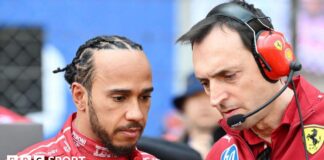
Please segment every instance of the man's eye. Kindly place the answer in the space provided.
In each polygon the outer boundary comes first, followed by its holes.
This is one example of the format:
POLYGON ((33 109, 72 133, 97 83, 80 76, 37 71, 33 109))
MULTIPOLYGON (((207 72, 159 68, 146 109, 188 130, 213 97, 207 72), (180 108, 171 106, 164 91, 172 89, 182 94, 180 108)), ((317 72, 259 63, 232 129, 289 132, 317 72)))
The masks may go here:
POLYGON ((151 96, 152 95, 144 95, 146 96, 141 96, 140 99, 144 101, 150 100, 151 96))
POLYGON ((204 87, 210 88, 209 87, 209 86, 208 82, 203 82, 200 84, 204 87))
POLYGON ((227 74, 224 76, 226 80, 232 81, 230 80, 235 80, 235 79, 237 75, 236 73, 230 73, 232 74, 227 74))
POLYGON ((206 93, 210 92, 209 91, 209 87, 210 89, 209 83, 205 81, 201 81, 201 85, 202 85, 206 93))
POLYGON ((124 96, 114 96, 112 97, 115 102, 121 102, 125 100, 127 98, 124 96))

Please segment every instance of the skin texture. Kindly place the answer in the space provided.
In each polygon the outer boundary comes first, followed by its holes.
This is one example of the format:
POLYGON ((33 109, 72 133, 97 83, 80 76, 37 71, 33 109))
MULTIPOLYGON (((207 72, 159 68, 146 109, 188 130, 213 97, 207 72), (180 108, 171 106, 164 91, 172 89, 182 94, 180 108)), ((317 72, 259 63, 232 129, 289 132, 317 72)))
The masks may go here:
POLYGON ((74 122, 76 128, 83 134, 88 137, 104 144, 111 151, 118 155, 129 155, 135 147, 137 141, 140 137, 145 126, 151 101, 150 100, 152 90, 153 92, 151 69, 148 61, 144 54, 140 51, 124 49, 116 49, 112 50, 96 50, 93 55, 94 71, 91 93, 87 92, 85 88, 81 84, 74 82, 71 87, 73 99, 77 107, 77 117, 74 122))
MULTIPOLYGON (((259 70, 250 50, 245 47, 237 32, 228 28, 225 26, 216 26, 211 31, 200 43, 194 43, 193 48, 193 61, 196 77, 200 80, 204 87, 206 92, 209 96, 211 105, 216 108, 221 112, 225 119, 236 114, 246 114, 253 111, 263 104, 278 92, 283 85, 281 81, 274 83, 270 83, 263 78, 259 70)), ((289 103, 293 95, 291 90, 287 89, 282 95, 267 107, 256 114, 250 117, 240 126, 235 129, 241 129, 252 128, 253 131, 262 138, 269 140, 271 132, 278 127, 282 116, 286 107, 289 103)))

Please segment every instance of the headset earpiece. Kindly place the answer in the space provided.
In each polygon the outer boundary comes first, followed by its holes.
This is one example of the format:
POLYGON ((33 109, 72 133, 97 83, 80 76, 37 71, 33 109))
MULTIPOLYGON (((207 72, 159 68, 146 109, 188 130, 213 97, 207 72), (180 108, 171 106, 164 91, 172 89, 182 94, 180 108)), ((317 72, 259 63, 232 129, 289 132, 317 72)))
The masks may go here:
POLYGON ((258 33, 256 39, 256 43, 257 47, 256 48, 257 52, 262 56, 265 62, 269 65, 271 69, 269 70, 265 68, 261 69, 267 77, 268 78, 275 81, 279 79, 284 76, 288 76, 290 71, 290 63, 295 60, 295 57, 292 51, 292 49, 291 45, 287 42, 286 41, 283 34, 282 33, 271 30, 263 30, 258 33))
POLYGON ((252 50, 258 66, 264 78, 268 81, 273 83, 280 79, 281 77, 288 76, 290 71, 290 63, 296 60, 292 50, 291 44, 287 43, 282 33, 274 31, 272 25, 268 26, 262 22, 262 18, 263 19, 268 17, 260 17, 255 15, 251 12, 240 5, 233 3, 226 3, 218 6, 214 10, 213 8, 213 12, 208 13, 207 18, 209 17, 212 18, 218 16, 223 16, 228 17, 246 26, 253 32, 254 36, 252 50))

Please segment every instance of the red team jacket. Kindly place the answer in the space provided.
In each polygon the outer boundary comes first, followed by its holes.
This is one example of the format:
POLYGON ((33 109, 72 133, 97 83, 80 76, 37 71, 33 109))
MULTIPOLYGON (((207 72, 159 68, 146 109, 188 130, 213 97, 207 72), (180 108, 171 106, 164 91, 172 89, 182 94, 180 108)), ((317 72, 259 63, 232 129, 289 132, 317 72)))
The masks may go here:
MULTIPOLYGON (((65 159, 92 160, 129 160, 125 157, 119 157, 114 155, 106 149, 103 145, 88 138, 79 133, 77 130, 73 129, 72 122, 76 115, 74 112, 68 119, 63 128, 56 137, 39 143, 32 146, 17 154, 20 156, 29 155, 35 158, 35 155, 41 155, 46 157, 46 159, 56 159, 53 157, 61 157, 61 159, 65 159)), ((132 160, 158 160, 154 156, 136 149, 132 155, 132 160)))
MULTIPOLYGON (((257 136, 251 130, 236 131, 232 130, 226 123, 226 122, 223 118, 220 122, 221 126, 224 128, 227 134, 214 144, 207 157, 208 160, 249 160, 258 159, 257 157, 268 150, 271 148, 270 155, 271 160, 305 160, 305 154, 302 139, 302 135, 299 116, 295 100, 293 97, 285 112, 278 128, 271 133, 271 145, 257 136)), ((307 147, 306 147, 310 160, 324 160, 324 149, 323 145, 324 137, 324 94, 315 88, 302 77, 297 77, 294 81, 297 86, 297 94, 302 110, 302 114, 305 130, 306 143, 307 147)))

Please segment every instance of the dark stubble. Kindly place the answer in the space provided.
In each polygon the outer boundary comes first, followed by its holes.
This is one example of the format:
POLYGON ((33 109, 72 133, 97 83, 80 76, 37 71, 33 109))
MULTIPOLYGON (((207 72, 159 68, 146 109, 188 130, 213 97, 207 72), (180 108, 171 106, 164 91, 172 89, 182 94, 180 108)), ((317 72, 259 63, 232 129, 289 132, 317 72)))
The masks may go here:
MULTIPOLYGON (((96 112, 93 107, 92 98, 91 96, 88 97, 89 101, 88 100, 89 112, 90 122, 91 128, 92 130, 101 141, 107 149, 113 153, 118 156, 125 156, 130 157, 135 148, 136 144, 132 144, 123 146, 117 146, 112 143, 112 137, 110 137, 99 122, 96 112)), ((136 127, 141 128, 141 134, 142 132, 144 127, 140 124, 136 122, 132 122, 126 126, 117 128, 113 133, 114 134, 118 132, 132 127, 136 127)))

